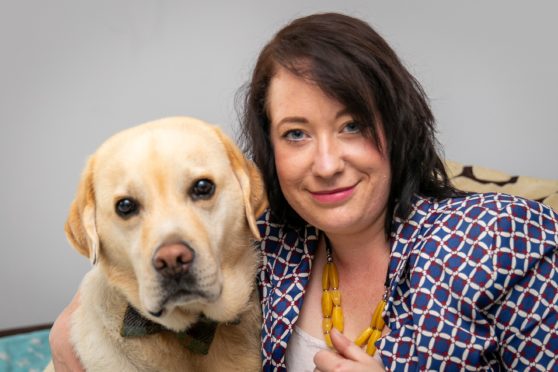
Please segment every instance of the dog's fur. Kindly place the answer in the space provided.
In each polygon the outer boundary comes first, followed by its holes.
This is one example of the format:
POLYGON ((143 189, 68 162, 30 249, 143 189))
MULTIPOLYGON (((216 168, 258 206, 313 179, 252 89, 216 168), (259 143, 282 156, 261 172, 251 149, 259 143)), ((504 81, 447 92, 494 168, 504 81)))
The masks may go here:
POLYGON ((219 129, 192 118, 177 117, 159 120, 122 131, 105 142, 89 160, 83 175, 65 227, 68 239, 79 252, 92 260, 94 266, 84 279, 80 288, 80 304, 71 319, 71 340, 82 363, 88 371, 241 371, 261 369, 259 337, 260 313, 255 286, 258 255, 252 241, 259 238, 255 219, 266 206, 262 180, 254 165, 244 158, 239 150, 219 129), (172 333, 161 333, 144 337, 124 338, 120 335, 124 313, 129 303, 143 316, 171 330, 183 331, 196 322, 200 314, 220 323, 207 356, 195 354, 185 349, 172 333), (154 255, 161 246, 185 244, 194 254, 187 272, 188 280, 166 280, 154 267, 154 255), (205 199, 193 197, 193 184, 200 179, 211 180, 215 185, 214 195, 205 199), (124 198, 134 199, 139 205, 139 211, 123 219, 115 210, 118 201, 124 198))

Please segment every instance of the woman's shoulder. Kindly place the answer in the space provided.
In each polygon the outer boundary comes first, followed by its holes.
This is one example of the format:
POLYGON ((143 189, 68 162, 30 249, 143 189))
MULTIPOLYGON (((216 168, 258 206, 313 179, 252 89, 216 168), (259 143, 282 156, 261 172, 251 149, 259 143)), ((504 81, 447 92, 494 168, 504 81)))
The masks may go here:
POLYGON ((445 206, 438 209, 444 213, 453 213, 460 216, 464 225, 484 225, 500 236, 522 236, 529 239, 544 239, 556 241, 558 232, 558 214, 550 207, 539 202, 512 195, 499 193, 487 193, 485 194, 473 194, 446 202, 445 206))
POLYGON ((442 272, 451 273, 447 277, 451 279, 465 273, 466 282, 474 283, 483 292, 490 293, 490 298, 496 298, 518 282, 528 279, 530 273, 536 272, 542 261, 553 262, 552 266, 556 265, 558 250, 558 217, 555 211, 551 208, 538 202, 506 194, 489 193, 485 194, 469 194, 462 197, 438 201, 428 200, 428 211, 422 221, 413 248, 413 254, 419 257, 420 265, 427 264, 420 259, 424 257, 429 261, 438 262, 442 272))
POLYGON ((515 252, 523 246, 522 242, 528 242, 530 251, 536 252, 542 246, 556 246, 558 241, 558 214, 550 207, 535 201, 507 194, 495 193, 485 193, 481 194, 468 194, 461 197, 439 200, 419 198, 410 218, 400 224, 399 229, 403 231, 408 224, 416 227, 415 235, 419 237, 421 241, 432 239, 438 242, 446 243, 454 241, 460 246, 468 246, 476 243, 488 251, 495 252, 502 249, 506 250, 511 249, 515 252))
POLYGON ((420 216, 421 212, 425 223, 434 223, 441 219, 446 219, 450 216, 454 219, 459 219, 461 223, 466 225, 482 222, 486 224, 498 224, 500 229, 513 228, 526 223, 535 226, 539 225, 554 231, 558 231, 558 214, 550 207, 539 202, 508 194, 500 193, 470 193, 463 196, 439 200, 424 198, 417 198, 413 213, 420 216), (507 226, 514 220, 513 226, 507 226))

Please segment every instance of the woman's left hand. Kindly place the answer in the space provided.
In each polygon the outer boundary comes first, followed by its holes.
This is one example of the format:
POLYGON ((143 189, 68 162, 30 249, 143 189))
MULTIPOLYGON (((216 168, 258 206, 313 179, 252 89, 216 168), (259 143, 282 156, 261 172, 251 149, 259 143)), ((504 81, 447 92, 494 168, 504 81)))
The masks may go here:
POLYGON ((334 328, 331 331, 331 339, 335 349, 338 353, 331 350, 323 350, 319 352, 314 356, 315 372, 344 371, 384 371, 383 365, 375 359, 334 328))

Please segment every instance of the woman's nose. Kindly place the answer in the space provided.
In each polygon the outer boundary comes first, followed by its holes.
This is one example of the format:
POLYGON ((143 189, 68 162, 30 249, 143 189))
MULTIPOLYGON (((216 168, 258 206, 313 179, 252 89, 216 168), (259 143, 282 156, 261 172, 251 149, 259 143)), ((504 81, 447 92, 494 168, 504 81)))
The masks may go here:
POLYGON ((312 170, 315 176, 326 178, 331 177, 342 171, 344 166, 344 162, 342 152, 342 146, 334 139, 328 138, 330 139, 322 139, 318 141, 316 148, 316 152, 314 157, 312 170))

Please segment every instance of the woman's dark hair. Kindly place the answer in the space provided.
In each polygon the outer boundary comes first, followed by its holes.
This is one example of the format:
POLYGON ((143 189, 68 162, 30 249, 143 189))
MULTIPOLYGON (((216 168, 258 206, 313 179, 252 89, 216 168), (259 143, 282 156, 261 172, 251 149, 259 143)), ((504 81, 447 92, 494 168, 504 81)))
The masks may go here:
MULTIPOLYGON (((382 125, 391 167, 392 177, 387 215, 405 218, 411 210, 413 194, 438 198, 444 198, 458 194, 449 181, 442 160, 438 153, 438 143, 435 137, 435 122, 425 94, 421 86, 402 64, 395 53, 381 36, 364 21, 343 14, 326 13, 312 15, 295 20, 279 31, 264 48, 258 58, 250 83, 246 86, 241 138, 245 151, 262 171, 273 218, 279 222, 298 227, 306 224, 287 202, 279 186, 270 136, 270 121, 267 113, 266 100, 270 82, 279 67, 315 83, 328 95, 344 105, 356 121, 365 127, 368 135, 380 146, 378 124, 382 125)), ((392 220, 386 218, 386 234, 390 231, 392 220)))

